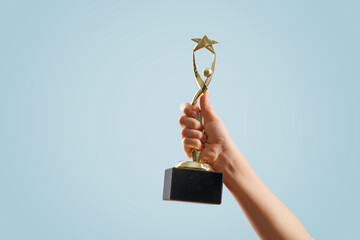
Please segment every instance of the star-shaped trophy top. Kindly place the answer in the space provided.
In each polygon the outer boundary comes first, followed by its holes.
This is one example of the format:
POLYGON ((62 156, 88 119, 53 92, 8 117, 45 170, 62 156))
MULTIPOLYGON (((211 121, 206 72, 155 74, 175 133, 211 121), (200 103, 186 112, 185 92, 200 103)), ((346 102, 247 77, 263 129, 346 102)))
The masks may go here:
POLYGON ((215 53, 214 49, 212 45, 217 43, 219 43, 213 40, 211 40, 205 35, 201 38, 194 38, 190 40, 192 40, 197 43, 197 44, 194 49, 194 52, 200 49, 205 47, 206 48, 210 51, 215 54, 215 53))

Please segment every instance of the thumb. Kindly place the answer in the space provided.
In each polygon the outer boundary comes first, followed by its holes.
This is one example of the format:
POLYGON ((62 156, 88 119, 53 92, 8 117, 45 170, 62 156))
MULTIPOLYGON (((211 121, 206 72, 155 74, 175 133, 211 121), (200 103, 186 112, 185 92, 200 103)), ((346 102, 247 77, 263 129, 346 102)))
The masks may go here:
POLYGON ((204 117, 204 121, 206 122, 216 120, 218 117, 210 101, 209 95, 209 91, 207 90, 200 98, 200 104, 202 113, 204 117))

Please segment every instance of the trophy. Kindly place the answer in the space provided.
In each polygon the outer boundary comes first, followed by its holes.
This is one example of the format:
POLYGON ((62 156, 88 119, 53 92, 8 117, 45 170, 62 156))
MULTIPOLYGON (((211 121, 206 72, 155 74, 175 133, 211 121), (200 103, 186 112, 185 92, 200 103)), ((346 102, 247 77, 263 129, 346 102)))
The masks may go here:
MULTIPOLYGON (((173 168, 165 169, 165 174, 163 194, 163 200, 168 200, 200 203, 217 204, 221 204, 221 200, 223 183, 223 173, 214 171, 212 167, 208 164, 200 162, 200 156, 201 152, 194 149, 192 153, 192 157, 193 161, 180 161, 173 168)), ((205 35, 201 38, 197 38, 191 39, 198 44, 193 48, 193 69, 198 90, 194 96, 192 101, 192 105, 196 105, 199 97, 207 90, 214 73, 216 60, 216 54, 212 45, 218 42, 211 40, 205 35), (195 58, 195 52, 203 48, 208 49, 213 55, 213 60, 211 68, 205 68, 203 72, 207 80, 203 81, 197 69, 195 58)), ((202 114, 200 110, 196 118, 200 122, 204 123, 202 114)))

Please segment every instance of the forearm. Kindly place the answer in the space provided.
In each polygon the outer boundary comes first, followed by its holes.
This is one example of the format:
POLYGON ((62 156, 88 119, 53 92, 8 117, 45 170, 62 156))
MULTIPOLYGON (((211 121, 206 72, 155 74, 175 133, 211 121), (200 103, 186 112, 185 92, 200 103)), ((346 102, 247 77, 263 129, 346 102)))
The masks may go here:
POLYGON ((214 166, 216 170, 224 171, 224 183, 233 195, 241 207, 252 226, 261 239, 312 239, 304 227, 294 214, 270 191, 257 175, 251 167, 248 162, 236 146, 232 143, 229 143, 220 157, 222 161, 217 161, 219 166, 214 166))

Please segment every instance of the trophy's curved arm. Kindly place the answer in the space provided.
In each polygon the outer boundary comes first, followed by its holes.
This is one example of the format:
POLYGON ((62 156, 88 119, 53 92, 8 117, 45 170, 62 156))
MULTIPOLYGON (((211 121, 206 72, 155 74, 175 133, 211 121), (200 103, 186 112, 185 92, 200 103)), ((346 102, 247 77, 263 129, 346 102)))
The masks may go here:
POLYGON ((195 60, 195 51, 193 51, 193 66, 194 72, 196 83, 199 89, 202 89, 204 85, 204 82, 201 77, 199 73, 198 72, 195 60))
POLYGON ((212 73, 205 81, 205 86, 207 87, 209 85, 212 78, 215 70, 216 60, 216 53, 214 53, 212 65, 211 67, 212 73))
POLYGON ((199 89, 195 95, 194 96, 192 101, 192 105, 195 105, 196 104, 198 99, 201 95, 203 93, 203 89, 199 89))

